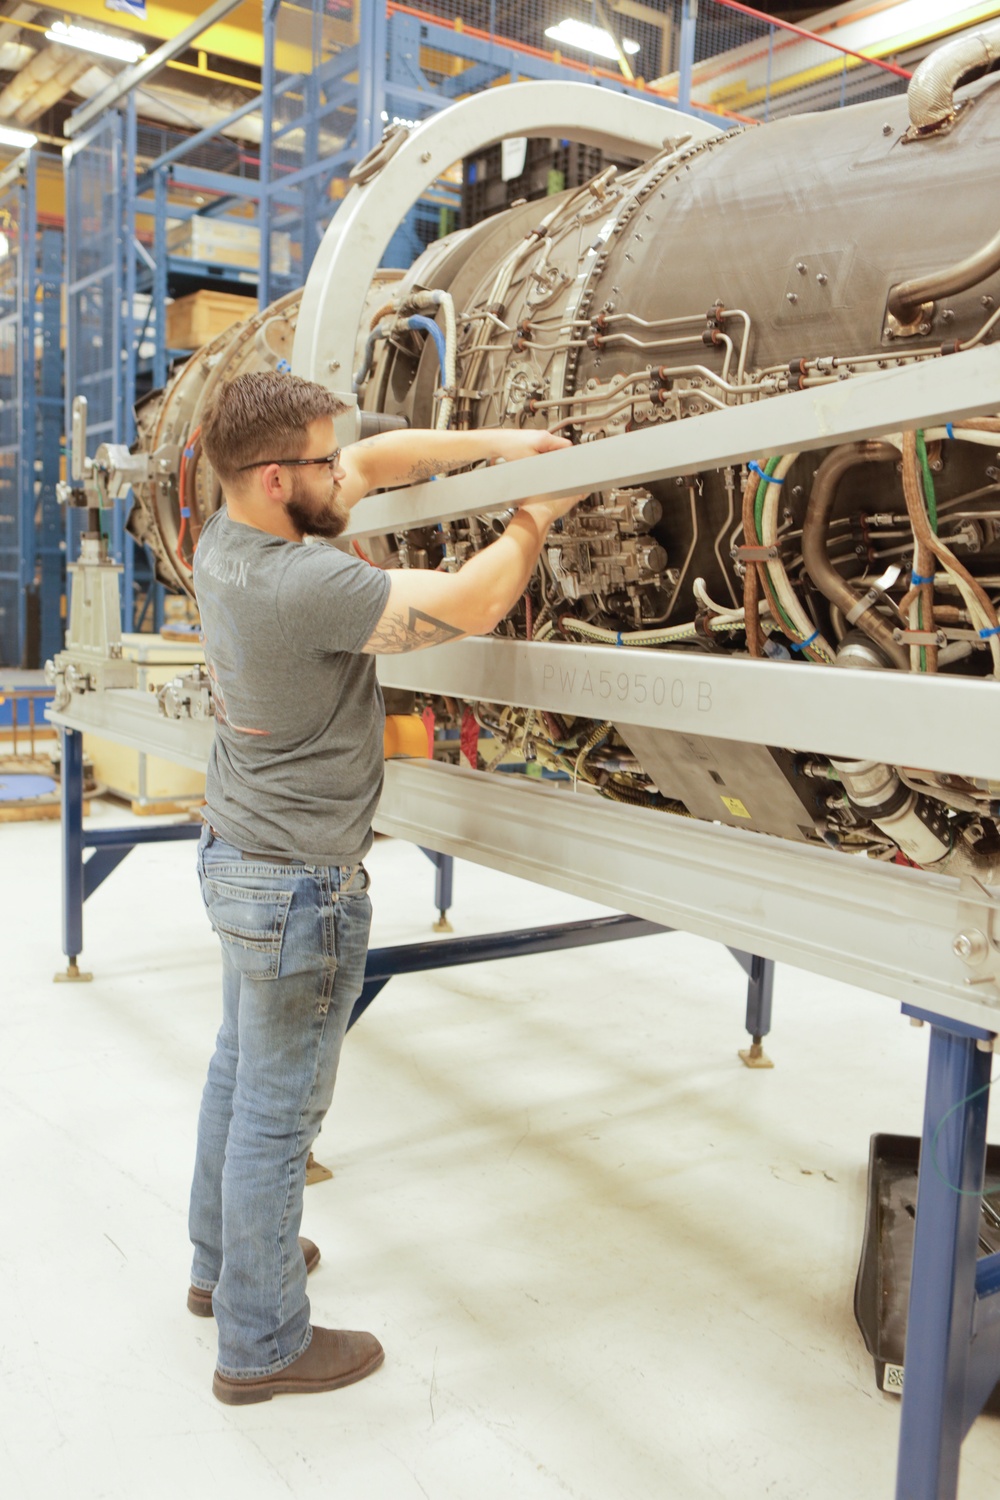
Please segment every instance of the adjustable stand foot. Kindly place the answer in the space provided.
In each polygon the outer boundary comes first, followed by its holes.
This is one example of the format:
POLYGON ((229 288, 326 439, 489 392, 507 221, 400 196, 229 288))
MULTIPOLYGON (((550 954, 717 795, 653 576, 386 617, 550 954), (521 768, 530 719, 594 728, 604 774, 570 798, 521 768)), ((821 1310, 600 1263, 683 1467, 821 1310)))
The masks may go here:
POLYGON ((760 1036, 753 1036, 750 1048, 744 1049, 739 1049, 738 1055, 746 1067, 753 1069, 770 1069, 774 1068, 774 1063, 763 1050, 762 1042, 760 1036))
POLYGON ((76 955, 69 957, 67 969, 56 973, 53 977, 53 983, 79 983, 92 981, 93 973, 81 971, 78 966, 76 955))
POLYGON ((437 921, 432 924, 432 931, 440 933, 452 933, 454 929, 447 915, 447 911, 441 911, 437 921))
POLYGON ((323 1181, 332 1179, 334 1174, 331 1169, 317 1162, 311 1150, 307 1159, 305 1181, 307 1186, 323 1181))

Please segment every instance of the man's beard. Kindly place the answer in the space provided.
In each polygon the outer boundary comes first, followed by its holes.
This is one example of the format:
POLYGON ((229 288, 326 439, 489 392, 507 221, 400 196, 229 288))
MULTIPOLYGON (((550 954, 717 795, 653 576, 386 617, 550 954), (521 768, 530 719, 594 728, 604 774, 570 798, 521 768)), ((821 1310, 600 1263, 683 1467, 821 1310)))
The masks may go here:
POLYGON ((340 500, 338 490, 334 489, 326 502, 318 505, 314 497, 310 495, 305 483, 293 472, 292 479, 292 498, 285 503, 285 509, 296 530, 303 536, 308 535, 331 541, 341 535, 347 524, 349 513, 340 500))

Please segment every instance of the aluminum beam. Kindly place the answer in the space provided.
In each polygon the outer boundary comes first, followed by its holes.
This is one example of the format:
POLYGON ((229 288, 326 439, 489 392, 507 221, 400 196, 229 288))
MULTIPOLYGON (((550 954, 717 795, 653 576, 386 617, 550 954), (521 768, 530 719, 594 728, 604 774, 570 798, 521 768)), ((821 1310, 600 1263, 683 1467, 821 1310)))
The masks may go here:
POLYGON ((155 695, 133 689, 116 689, 74 695, 64 711, 46 710, 46 718, 57 727, 90 733, 199 771, 205 771, 214 734, 214 720, 168 719, 160 713, 155 695))
MULTIPOLYGON (((666 926, 677 927, 766 958, 787 962, 992 1030, 1000 1029, 1000 967, 995 965, 972 982, 952 946, 960 931, 996 931, 999 902, 975 882, 798 845, 750 832, 608 803, 592 793, 529 783, 525 778, 490 776, 432 762, 389 761, 375 828, 440 853, 472 860, 666 926)), ((98 735, 203 770, 214 730, 210 721, 165 720, 151 695, 129 689, 76 695, 64 713, 46 713, 53 724, 98 735)))
POLYGON ((601 440, 556 452, 449 477, 364 499, 354 508, 345 538, 387 533, 499 510, 538 494, 560 495, 642 484, 740 463, 749 457, 823 449, 836 444, 907 429, 943 425, 964 416, 991 414, 1000 410, 1000 346, 988 346, 945 359, 932 359, 907 367, 871 373, 601 440))
POLYGON ((969 678, 866 671, 650 649, 470 638, 421 652, 379 657, 378 674, 382 686, 548 710, 565 714, 800 750, 1000 780, 1000 692, 995 682, 969 678))
POLYGON ((996 1031, 1000 1022, 1000 991, 994 983, 967 984, 967 971, 951 949, 956 935, 971 919, 988 932, 994 902, 957 879, 803 846, 731 828, 663 816, 511 777, 495 776, 487 792, 482 774, 431 762, 387 762, 385 786, 375 823, 378 831, 495 868, 654 921, 931 1009, 950 1018, 996 1031))
POLYGON ((583 84, 549 81, 522 83, 484 91, 423 120, 370 180, 351 189, 325 233, 304 288, 292 355, 292 372, 334 389, 350 387, 357 334, 369 286, 392 236, 406 213, 441 174, 463 157, 511 136, 568 136, 616 155, 655 154, 670 133, 703 139, 720 134, 717 128, 663 105, 583 84))

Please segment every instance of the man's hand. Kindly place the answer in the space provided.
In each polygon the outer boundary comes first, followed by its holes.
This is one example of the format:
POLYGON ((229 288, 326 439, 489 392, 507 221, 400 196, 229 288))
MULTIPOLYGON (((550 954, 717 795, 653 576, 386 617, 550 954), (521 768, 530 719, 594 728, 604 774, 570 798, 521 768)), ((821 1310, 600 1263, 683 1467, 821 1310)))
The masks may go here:
POLYGON ((522 458, 560 450, 572 446, 569 439, 542 429, 497 429, 484 434, 494 451, 493 458, 514 461, 522 458))
POLYGON ((517 514, 529 514, 542 531, 546 533, 555 520, 565 515, 587 496, 587 492, 556 498, 544 498, 528 500, 520 504, 517 509, 517 514))
POLYGON ((410 429, 385 433, 354 443, 344 449, 341 460, 344 476, 340 488, 341 501, 350 508, 372 489, 419 483, 461 467, 484 461, 511 461, 572 446, 569 440, 544 430, 482 429, 462 432, 410 429))

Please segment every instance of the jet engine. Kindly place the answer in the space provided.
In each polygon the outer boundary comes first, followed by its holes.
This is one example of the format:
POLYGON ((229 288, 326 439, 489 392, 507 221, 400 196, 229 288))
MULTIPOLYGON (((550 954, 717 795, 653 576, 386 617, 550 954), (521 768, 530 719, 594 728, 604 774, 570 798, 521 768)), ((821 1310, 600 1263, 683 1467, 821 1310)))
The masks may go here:
MULTIPOLYGON (((918 69, 907 96, 695 139, 674 136, 639 167, 606 170, 582 187, 516 207, 434 244, 407 272, 378 274, 357 333, 353 383, 363 424, 396 421, 432 428, 535 427, 567 434, 577 446, 923 362, 953 359, 993 339, 1000 319, 1000 237, 986 184, 1000 174, 1000 88, 989 74, 954 92, 973 66, 990 64, 1000 28, 991 28, 979 53, 965 43, 944 47, 918 69)), ((500 632, 520 640, 594 643, 786 661, 790 671, 860 668, 871 672, 998 677, 1000 663, 1000 418, 988 415, 811 450, 746 453, 745 462, 596 491, 553 531, 535 578, 500 632)), ((1000 784, 923 767, 839 758, 494 703, 435 704, 448 723, 478 719, 486 765, 532 764, 608 798, 784 837, 943 870, 990 869, 1000 857, 1000 784)), ((177 471, 137 487, 131 529, 154 550, 164 580, 190 591, 190 559, 203 521, 221 499, 198 443, 199 414, 222 378, 290 359, 299 293, 201 351, 138 411, 140 447, 181 452, 177 471)), ((362 553, 376 566, 455 569, 496 535, 497 517, 470 516, 366 541, 362 553)))

